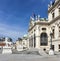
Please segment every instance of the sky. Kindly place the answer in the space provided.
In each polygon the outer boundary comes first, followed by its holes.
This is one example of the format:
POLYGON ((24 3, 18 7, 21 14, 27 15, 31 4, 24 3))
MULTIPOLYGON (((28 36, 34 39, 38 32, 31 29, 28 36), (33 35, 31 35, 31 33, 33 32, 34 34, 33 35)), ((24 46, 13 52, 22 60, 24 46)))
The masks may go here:
POLYGON ((50 1, 54 1, 52 0, 0 0, 0 37, 10 37, 14 40, 12 41, 16 41, 18 37, 24 37, 22 36, 28 33, 29 22, 30 20, 30 16, 32 16, 32 13, 35 13, 35 15, 40 15, 40 17, 47 18, 48 18, 48 3, 49 5, 50 1))

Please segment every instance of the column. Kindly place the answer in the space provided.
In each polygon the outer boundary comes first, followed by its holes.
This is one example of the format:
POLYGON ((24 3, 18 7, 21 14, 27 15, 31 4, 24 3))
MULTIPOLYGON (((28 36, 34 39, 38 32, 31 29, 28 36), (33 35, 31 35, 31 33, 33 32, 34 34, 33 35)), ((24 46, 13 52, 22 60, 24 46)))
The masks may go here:
POLYGON ((40 25, 36 25, 36 34, 35 32, 36 36, 36 48, 39 48, 40 44, 40 39, 39 28, 38 30, 39 26, 40 25))
POLYGON ((59 32, 58 34, 59 31, 58 26, 56 23, 55 30, 55 39, 59 38, 58 37, 59 32))

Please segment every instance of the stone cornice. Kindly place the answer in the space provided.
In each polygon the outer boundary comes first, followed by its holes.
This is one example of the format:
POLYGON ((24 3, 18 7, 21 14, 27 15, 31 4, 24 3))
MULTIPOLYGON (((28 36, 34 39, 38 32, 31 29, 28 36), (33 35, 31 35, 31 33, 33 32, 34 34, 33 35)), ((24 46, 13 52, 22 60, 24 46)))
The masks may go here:
POLYGON ((50 23, 49 21, 49 25, 55 22, 56 20, 60 19, 60 15, 58 16, 52 20, 51 21, 50 23))
POLYGON ((28 31, 28 32, 33 29, 36 25, 48 25, 48 26, 55 22, 56 20, 60 19, 60 15, 58 16, 49 22, 35 22, 34 26, 31 27, 28 31))
MULTIPOLYGON (((52 42, 54 42, 58 41, 59 43, 60 39, 52 39, 52 42)), ((49 42, 51 42, 50 40, 49 42)))
POLYGON ((29 29, 28 32, 33 29, 36 25, 48 25, 50 23, 46 22, 35 22, 34 26, 29 29))
POLYGON ((28 28, 28 32, 34 28, 35 27, 35 23, 34 26, 32 26, 29 30, 28 28))
POLYGON ((49 7, 48 13, 52 10, 53 10, 54 7, 55 9, 56 5, 58 5, 60 2, 60 0, 58 0, 50 9, 49 7))
POLYGON ((48 22, 36 22, 35 25, 48 25, 48 22))

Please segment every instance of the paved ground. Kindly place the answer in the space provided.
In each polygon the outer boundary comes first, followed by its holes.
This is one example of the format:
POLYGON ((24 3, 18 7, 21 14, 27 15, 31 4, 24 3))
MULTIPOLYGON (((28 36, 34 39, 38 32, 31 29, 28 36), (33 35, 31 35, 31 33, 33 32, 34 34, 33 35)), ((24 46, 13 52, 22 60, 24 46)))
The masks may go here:
POLYGON ((33 55, 21 54, 0 54, 0 61, 60 61, 60 55, 50 56, 45 56, 33 55))

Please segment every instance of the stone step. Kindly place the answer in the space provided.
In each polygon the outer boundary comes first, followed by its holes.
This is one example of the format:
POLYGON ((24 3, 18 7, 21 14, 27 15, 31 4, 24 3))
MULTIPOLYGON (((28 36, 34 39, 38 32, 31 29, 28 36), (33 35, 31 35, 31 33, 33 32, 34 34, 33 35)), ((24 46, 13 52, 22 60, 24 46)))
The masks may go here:
POLYGON ((13 54, 31 54, 40 55, 38 51, 36 50, 31 49, 33 50, 31 50, 30 48, 29 50, 25 50, 21 51, 13 50, 13 54))
POLYGON ((40 49, 39 48, 39 53, 43 56, 48 56, 48 55, 44 50, 40 49))
POLYGON ((33 48, 29 48, 31 49, 20 51, 15 50, 14 49, 13 54, 35 54, 36 55, 47 56, 48 54, 44 51, 40 49, 33 48))
POLYGON ((2 54, 2 49, 0 49, 0 54, 2 54))

